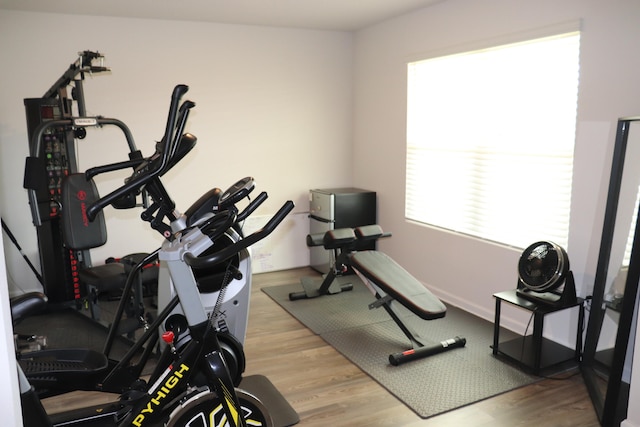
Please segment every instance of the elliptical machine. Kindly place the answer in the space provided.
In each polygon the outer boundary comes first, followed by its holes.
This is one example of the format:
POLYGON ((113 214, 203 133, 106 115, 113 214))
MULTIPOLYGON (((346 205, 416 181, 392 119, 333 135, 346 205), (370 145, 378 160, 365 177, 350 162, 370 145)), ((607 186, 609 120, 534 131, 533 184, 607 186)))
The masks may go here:
MULTIPOLYGON (((249 309, 249 300, 251 289, 251 257, 249 251, 245 249, 237 253, 230 261, 228 265, 215 266, 202 270, 195 270, 194 274, 200 294, 200 298, 205 309, 216 322, 216 328, 229 334, 244 345, 249 309)), ((225 210, 227 206, 248 197, 255 187, 255 183, 253 177, 247 177, 238 181, 223 193, 218 194, 214 188, 216 204, 205 213, 197 214, 189 210, 177 219, 171 222, 171 228, 173 233, 201 224, 211 218, 217 212, 225 210), (234 198, 229 196, 235 194, 234 198)), ((243 234, 240 225, 249 214, 244 212, 236 220, 235 224, 222 235, 216 243, 220 246, 228 246, 242 239, 243 234)), ((176 293, 175 286, 158 286, 158 308, 161 309, 167 306, 176 293)), ((168 283, 171 279, 166 263, 161 263, 159 271, 159 283, 168 283)), ((258 195, 254 202, 260 204, 268 197, 264 192, 258 195)), ((172 312, 183 314, 179 306, 172 312)))
MULTIPOLYGON (((179 224, 185 219, 177 211, 159 179, 186 154, 181 145, 195 143, 195 137, 182 135, 189 111, 195 104, 187 100, 179 106, 181 98, 188 90, 187 86, 177 85, 173 92, 165 134, 153 155, 137 162, 134 172, 124 185, 106 196, 95 200, 85 199, 85 216, 91 221, 101 214, 102 209, 123 197, 129 197, 145 189, 162 209, 175 231, 163 244, 161 248, 141 261, 135 269, 157 257, 166 269, 169 280, 164 282, 176 292, 150 327, 124 358, 111 367, 92 373, 90 383, 98 390, 122 393, 119 400, 110 404, 52 416, 46 415, 35 390, 31 385, 21 362, 18 366, 24 422, 29 426, 153 426, 218 425, 241 426, 248 425, 273 425, 273 420, 260 398, 238 387, 244 368, 244 355, 241 342, 232 335, 233 328, 224 329, 219 326, 229 322, 221 308, 231 283, 239 278, 240 270, 237 265, 247 253, 247 248, 268 236, 294 207, 291 201, 286 202, 263 228, 244 238, 233 229, 257 208, 268 196, 264 192, 240 212, 236 205, 248 196, 254 186, 252 178, 241 180, 220 196, 218 212, 196 224, 179 224), (216 298, 216 309, 208 311, 202 301, 195 274, 197 270, 220 271, 223 276, 216 298), (160 327, 164 330, 161 338, 167 344, 148 382, 138 378, 157 340, 160 327), (135 365, 132 360, 144 348, 143 355, 135 365)), ((103 167, 103 172, 132 166, 131 161, 103 167)), ((133 272, 127 280, 127 287, 132 285, 133 272)), ((31 352, 32 359, 38 358, 31 352)))

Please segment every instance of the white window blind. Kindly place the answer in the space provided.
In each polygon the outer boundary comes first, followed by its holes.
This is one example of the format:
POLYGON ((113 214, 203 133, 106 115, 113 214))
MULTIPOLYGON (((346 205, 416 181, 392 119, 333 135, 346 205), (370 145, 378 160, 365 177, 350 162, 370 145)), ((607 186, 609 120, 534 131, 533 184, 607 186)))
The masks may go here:
POLYGON ((523 248, 538 240, 551 240, 566 248, 568 237, 579 67, 579 33, 572 33, 477 51, 408 63, 407 153, 406 162, 406 194, 405 215, 407 219, 523 248))

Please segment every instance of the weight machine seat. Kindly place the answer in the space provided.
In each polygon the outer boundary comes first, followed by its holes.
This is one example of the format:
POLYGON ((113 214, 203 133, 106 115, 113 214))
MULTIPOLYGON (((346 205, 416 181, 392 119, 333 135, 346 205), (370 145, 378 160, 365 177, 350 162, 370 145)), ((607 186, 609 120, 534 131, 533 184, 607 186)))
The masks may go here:
POLYGON ((10 303, 12 322, 14 326, 21 322, 23 319, 35 314, 43 312, 47 305, 47 297, 41 292, 33 291, 35 292, 28 292, 11 298, 10 303))
MULTIPOLYGON (((87 268, 79 271, 79 279, 82 284, 94 286, 98 292, 111 292, 121 290, 124 286, 128 276, 138 262, 149 254, 143 253, 134 253, 113 261, 100 265, 87 268)), ((143 286, 150 286, 157 283, 158 275, 158 270, 157 266, 152 264, 148 267, 143 267, 141 273, 143 286)))
POLYGON ((95 287, 98 292, 108 292, 120 290, 124 285, 127 278, 123 264, 114 262, 83 269, 79 271, 78 275, 81 283, 95 287))
POLYGON ((352 254, 350 260, 352 267, 373 283, 416 315, 425 320, 431 320, 444 317, 446 313, 446 306, 421 283, 408 272, 387 255, 378 251, 361 251, 352 254))

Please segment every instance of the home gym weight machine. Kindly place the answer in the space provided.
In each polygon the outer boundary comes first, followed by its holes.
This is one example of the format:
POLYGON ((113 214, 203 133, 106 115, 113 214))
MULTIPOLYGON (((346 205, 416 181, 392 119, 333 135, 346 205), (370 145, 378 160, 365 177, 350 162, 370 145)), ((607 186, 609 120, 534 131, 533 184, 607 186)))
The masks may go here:
MULTIPOLYGON (((85 303, 90 308, 93 320, 101 320, 96 298, 102 293, 119 294, 131 268, 147 254, 130 254, 115 262, 92 266, 90 249, 106 244, 106 229, 102 223, 87 224, 79 233, 76 247, 65 245, 61 220, 62 198, 62 182, 65 177, 78 172, 76 141, 87 137, 87 128, 112 126, 121 130, 128 146, 129 161, 135 161, 141 158, 129 128, 120 120, 98 116, 94 117, 87 116, 83 83, 86 76, 111 71, 104 64, 104 56, 98 52, 83 51, 62 75, 41 98, 28 98, 24 100, 29 140, 29 156, 26 160, 24 186, 27 190, 33 223, 36 228, 43 289, 51 306, 67 306, 74 303, 78 309, 85 303)), ((157 280, 157 265, 152 265, 142 271, 134 293, 129 296, 132 300, 128 309, 132 322, 122 330, 129 333, 146 322, 142 315, 143 284, 152 288, 157 280)), ((117 208, 130 208, 136 205, 134 200, 124 198, 113 205, 117 208)))

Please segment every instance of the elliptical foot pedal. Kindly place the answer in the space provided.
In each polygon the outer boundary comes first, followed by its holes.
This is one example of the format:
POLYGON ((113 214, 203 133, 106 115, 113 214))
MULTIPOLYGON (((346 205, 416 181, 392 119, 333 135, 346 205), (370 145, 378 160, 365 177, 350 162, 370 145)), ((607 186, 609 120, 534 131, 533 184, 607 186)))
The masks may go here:
POLYGON ((81 389, 86 385, 93 384, 94 377, 107 369, 109 362, 107 356, 96 351, 85 349, 50 349, 23 354, 18 362, 30 382, 36 389, 61 390, 70 390, 81 389))

